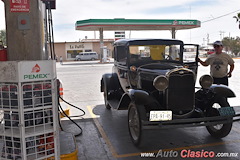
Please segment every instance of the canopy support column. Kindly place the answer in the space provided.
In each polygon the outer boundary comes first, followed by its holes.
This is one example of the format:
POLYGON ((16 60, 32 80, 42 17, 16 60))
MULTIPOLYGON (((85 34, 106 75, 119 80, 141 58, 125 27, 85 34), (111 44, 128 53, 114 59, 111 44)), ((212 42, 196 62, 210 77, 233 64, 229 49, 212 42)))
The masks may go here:
POLYGON ((103 49, 104 45, 103 38, 103 28, 99 28, 99 34, 100 32, 99 36, 100 34, 99 40, 100 38, 100 62, 102 62, 103 54, 103 49))
POLYGON ((175 39, 176 37, 176 29, 174 28, 173 27, 171 31, 172 35, 172 39, 175 39))

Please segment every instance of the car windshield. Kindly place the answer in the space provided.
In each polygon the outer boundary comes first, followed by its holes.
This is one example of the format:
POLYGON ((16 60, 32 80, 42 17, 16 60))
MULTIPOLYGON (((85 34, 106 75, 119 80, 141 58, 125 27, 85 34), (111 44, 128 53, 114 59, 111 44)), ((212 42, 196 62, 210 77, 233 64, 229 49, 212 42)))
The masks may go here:
POLYGON ((147 61, 145 62, 154 61, 173 61, 180 62, 180 45, 131 45, 133 46, 129 46, 130 59, 130 63, 133 63, 147 61))

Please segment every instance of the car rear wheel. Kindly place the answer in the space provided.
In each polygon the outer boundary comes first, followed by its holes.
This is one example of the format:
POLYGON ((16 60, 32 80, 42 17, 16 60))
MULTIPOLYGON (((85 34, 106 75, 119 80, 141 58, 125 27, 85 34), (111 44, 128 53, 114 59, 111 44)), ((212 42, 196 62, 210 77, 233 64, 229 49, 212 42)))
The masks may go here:
MULTIPOLYGON (((221 124, 219 124, 211 126, 206 126, 206 127, 208 131, 211 135, 212 136, 216 138, 222 138, 226 136, 230 133, 232 126, 232 121, 231 123, 221 124)), ((209 116, 218 116, 220 115, 217 109, 218 108, 224 107, 228 107, 230 106, 229 103, 228 103, 226 98, 223 97, 218 100, 218 101, 213 104, 212 109, 209 110, 208 115, 209 116)))
POLYGON ((107 96, 108 98, 107 86, 104 84, 103 88, 104 86, 104 93, 103 91, 105 105, 106 109, 111 109, 111 107, 109 103, 108 102, 107 96))
POLYGON ((142 128, 142 124, 141 120, 144 119, 143 115, 147 113, 144 113, 144 107, 142 106, 137 106, 134 102, 130 103, 128 111, 128 128, 131 139, 134 144, 134 145, 138 146, 143 143, 143 138, 144 132, 142 128))

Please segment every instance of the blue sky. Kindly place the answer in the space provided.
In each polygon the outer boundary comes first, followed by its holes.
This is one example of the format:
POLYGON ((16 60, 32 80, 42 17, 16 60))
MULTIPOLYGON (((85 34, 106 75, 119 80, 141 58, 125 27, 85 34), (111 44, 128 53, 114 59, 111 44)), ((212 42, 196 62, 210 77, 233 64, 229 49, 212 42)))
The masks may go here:
MULTIPOLYGON (((139 19, 195 19, 204 22, 200 28, 189 30, 185 30, 177 31, 176 38, 182 40, 186 43, 195 43, 200 44, 206 43, 207 37, 209 37, 209 42, 221 39, 221 37, 230 35, 231 37, 240 36, 240 31, 236 22, 232 17, 240 11, 240 5, 239 0, 161 0, 108 0, 57 0, 57 9, 53 11, 54 36, 55 42, 62 42, 66 41, 71 42, 78 41, 86 36, 89 38, 99 38, 98 31, 95 35, 93 31, 75 31, 75 22, 79 20, 90 19, 110 19, 114 18, 139 19), (211 19, 216 18, 223 15, 227 15, 222 17, 211 21, 211 19), (236 10, 238 12, 231 13, 236 10)), ((171 38, 170 31, 134 31, 130 32, 126 32, 126 38, 171 38)), ((4 16, 4 6, 2 1, 0 1, 0 29, 5 29, 4 16)), ((104 31, 104 38, 114 38, 114 33, 109 31, 104 31)))
POLYGON ((197 7, 202 7, 206 6, 213 5, 218 1, 216 0, 197 0, 195 1, 191 1, 187 2, 183 5, 184 4, 179 4, 175 5, 173 4, 169 6, 165 7, 166 6, 159 6, 155 8, 144 11, 144 13, 149 14, 158 14, 165 15, 173 13, 173 12, 177 14, 179 13, 192 12, 190 11, 199 8, 197 7))

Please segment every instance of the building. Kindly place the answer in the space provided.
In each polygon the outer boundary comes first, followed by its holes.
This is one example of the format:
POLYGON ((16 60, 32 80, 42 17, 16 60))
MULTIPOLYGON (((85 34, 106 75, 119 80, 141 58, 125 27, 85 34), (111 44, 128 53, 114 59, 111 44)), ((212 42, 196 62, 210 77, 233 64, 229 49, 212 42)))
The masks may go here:
MULTIPOLYGON (((63 57, 63 61, 71 61, 75 59, 76 55, 80 53, 81 52, 89 52, 94 51, 100 54, 100 40, 98 39, 84 39, 78 42, 55 42, 54 45, 55 53, 58 60, 61 55, 63 57)), ((106 47, 108 51, 108 56, 112 57, 113 46, 114 39, 104 39, 104 47, 106 47)))

